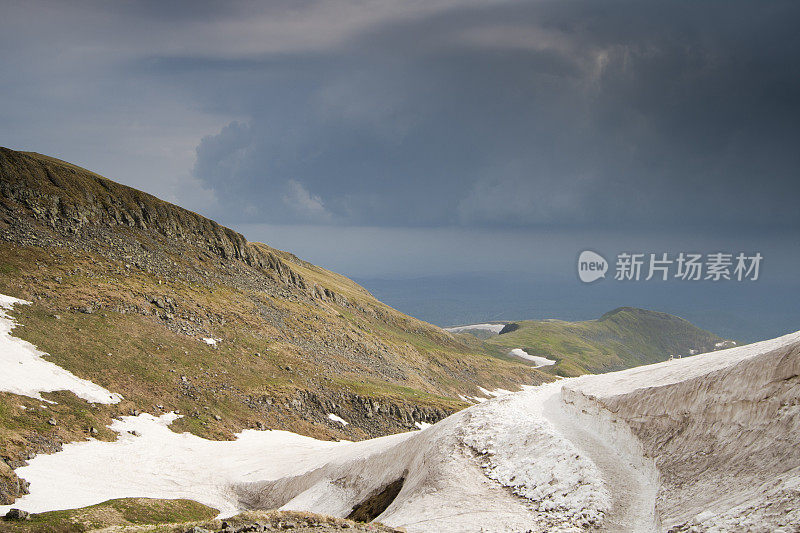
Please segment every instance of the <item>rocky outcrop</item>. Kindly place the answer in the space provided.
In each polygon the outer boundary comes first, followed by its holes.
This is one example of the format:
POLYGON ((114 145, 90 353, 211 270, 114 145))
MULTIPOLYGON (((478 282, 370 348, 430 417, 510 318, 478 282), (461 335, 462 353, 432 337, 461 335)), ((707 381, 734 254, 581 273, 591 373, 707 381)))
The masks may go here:
POLYGON ((28 494, 28 482, 19 478, 16 474, 6 462, 0 459, 0 505, 8 505, 13 503, 15 499, 23 495, 28 494))
POLYGON ((52 227, 74 233, 89 225, 123 226, 157 232, 168 238, 203 246, 210 252, 223 258, 253 261, 246 239, 240 234, 197 214, 160 200, 150 195, 65 163, 56 160, 0 148, 0 192, 5 210, 25 209, 36 219, 44 221, 52 227))
POLYGON ((519 329, 520 329, 520 325, 516 323, 511 323, 504 325, 504 327, 500 330, 499 335, 504 335, 502 334, 510 333, 519 329))
MULTIPOLYGON (((268 250, 249 243, 243 235, 198 214, 62 161, 44 156, 0 148, 0 228, 5 227, 4 238, 22 244, 52 244, 96 250, 98 243, 110 243, 105 248, 119 259, 165 276, 181 274, 178 265, 164 265, 137 240, 119 229, 143 232, 150 238, 157 234, 171 249, 172 255, 203 260, 203 255, 226 262, 235 261, 267 274, 272 279, 299 290, 310 297, 347 306, 347 299, 331 290, 308 282, 280 257, 268 250)), ((216 267, 208 264, 198 268, 202 275, 216 267)))
POLYGON ((300 391, 296 394, 300 400, 300 404, 311 411, 324 414, 333 413, 345 417, 350 424, 360 428, 372 436, 378 436, 414 428, 421 423, 433 424, 455 412, 432 406, 423 406, 390 400, 385 400, 349 393, 334 393, 327 395, 306 391, 300 391))
MULTIPOLYGON (((455 410, 429 405, 419 405, 394 399, 372 397, 346 392, 340 392, 323 389, 318 391, 298 390, 290 397, 283 398, 264 395, 260 397, 247 397, 246 402, 251 409, 267 414, 274 413, 279 418, 285 418, 289 414, 337 428, 351 435, 354 428, 364 436, 375 437, 416 429, 425 424, 433 424, 452 414, 455 410), (330 413, 348 422, 346 426, 329 418, 330 413)), ((266 429, 266 424, 255 426, 261 429, 266 429)))

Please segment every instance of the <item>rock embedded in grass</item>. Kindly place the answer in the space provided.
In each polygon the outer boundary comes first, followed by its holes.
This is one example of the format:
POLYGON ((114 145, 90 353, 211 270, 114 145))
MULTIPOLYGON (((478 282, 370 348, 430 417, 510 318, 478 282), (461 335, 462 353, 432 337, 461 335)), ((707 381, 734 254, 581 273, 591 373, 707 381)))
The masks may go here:
POLYGON ((19 521, 23 521, 30 520, 30 514, 26 511, 16 508, 12 508, 6 513, 5 518, 8 520, 19 521))

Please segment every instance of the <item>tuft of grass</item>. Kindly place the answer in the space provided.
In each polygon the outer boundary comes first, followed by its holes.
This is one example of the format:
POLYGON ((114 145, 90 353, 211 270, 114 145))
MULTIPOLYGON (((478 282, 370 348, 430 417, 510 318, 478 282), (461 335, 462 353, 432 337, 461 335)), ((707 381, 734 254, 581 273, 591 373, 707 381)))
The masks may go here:
POLYGON ((16 265, 8 262, 0 263, 0 274, 6 275, 10 275, 18 273, 19 269, 20 268, 16 265))

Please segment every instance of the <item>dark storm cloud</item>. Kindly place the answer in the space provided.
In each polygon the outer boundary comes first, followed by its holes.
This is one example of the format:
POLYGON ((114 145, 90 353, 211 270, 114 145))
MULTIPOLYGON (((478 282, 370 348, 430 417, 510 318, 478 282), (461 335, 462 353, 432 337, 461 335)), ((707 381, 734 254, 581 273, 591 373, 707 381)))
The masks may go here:
POLYGON ((352 31, 332 45, 295 51, 289 50, 236 59, 172 56, 168 63, 149 65, 162 76, 168 64, 176 83, 199 83, 208 108, 234 112, 243 118, 200 142, 194 175, 215 191, 228 220, 259 222, 313 222, 376 225, 649 226, 670 224, 735 226, 754 224, 797 225, 800 217, 793 204, 798 192, 800 122, 800 39, 796 30, 800 6, 793 2, 558 2, 505 2, 486 7, 456 4, 424 15, 375 20, 352 31))
POLYGON ((229 223, 308 223, 377 226, 647 227, 680 224, 733 230, 754 224, 796 227, 800 136, 800 4, 792 1, 746 2, 439 0, 376 0, 364 3, 345 0, 282 0, 266 2, 7 2, 0 18, 0 120, 4 125, 0 144, 61 156, 229 223))

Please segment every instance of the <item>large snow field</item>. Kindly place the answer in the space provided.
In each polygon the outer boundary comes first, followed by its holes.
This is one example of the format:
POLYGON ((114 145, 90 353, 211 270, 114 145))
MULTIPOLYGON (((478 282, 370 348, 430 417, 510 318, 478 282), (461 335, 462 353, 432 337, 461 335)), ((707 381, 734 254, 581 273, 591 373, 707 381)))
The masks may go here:
MULTIPOLYGON (((719 532, 759 522, 778 532, 784 523, 800 527, 800 508, 789 504, 800 499, 800 453, 797 449, 800 406, 797 378, 800 373, 800 336, 800 331, 778 339, 611 373, 562 380, 516 392, 479 389, 489 398, 422 430, 353 443, 321 441, 282 431, 242 431, 234 441, 210 441, 168 429, 176 415, 124 417, 109 426, 120 434, 116 442, 91 441, 67 444, 61 453, 37 456, 16 473, 30 482, 31 493, 12 505, 33 512, 84 506, 119 497, 191 498, 219 509, 225 516, 247 508, 283 508, 346 516, 354 506, 391 483, 403 478, 402 490, 377 520, 413 532, 532 531, 578 532, 595 525, 602 531, 654 532, 676 524, 696 522, 719 532)), ((10 336, 12 324, 5 313, 1 314, 0 363, 11 367, 18 340, 10 336)), ((30 359, 42 361, 34 346, 25 346, 30 359)), ((57 390, 45 383, 40 390, 57 390)))
POLYGON ((120 434, 116 442, 91 441, 67 444, 61 453, 38 456, 16 472, 31 483, 30 492, 12 505, 33 512, 80 507, 119 497, 189 498, 217 508, 226 516, 254 503, 252 497, 264 497, 264 486, 271 507, 316 511, 344 516, 369 492, 406 474, 408 478, 403 492, 382 522, 405 526, 411 531, 430 531, 431 527, 455 531, 473 531, 476 523, 490 520, 501 530, 538 523, 547 528, 559 526, 570 532, 572 521, 598 520, 610 502, 599 473, 591 462, 555 431, 542 415, 540 397, 550 397, 559 388, 553 385, 519 394, 505 394, 423 430, 352 443, 321 441, 282 431, 243 431, 235 441, 211 441, 186 433, 178 434, 168 429, 176 414, 126 416, 109 426, 120 434), (507 486, 522 499, 502 488, 507 486), (476 510, 475 501, 483 502, 476 510))
POLYGON ((89 402, 108 404, 117 403, 122 399, 121 395, 113 393, 89 381, 78 377, 66 370, 42 358, 46 354, 38 350, 32 344, 11 335, 12 329, 18 325, 9 317, 8 312, 16 304, 30 304, 27 301, 0 294, 0 369, 0 391, 23 395, 42 400, 40 393, 62 390, 72 391, 79 397, 89 402))

